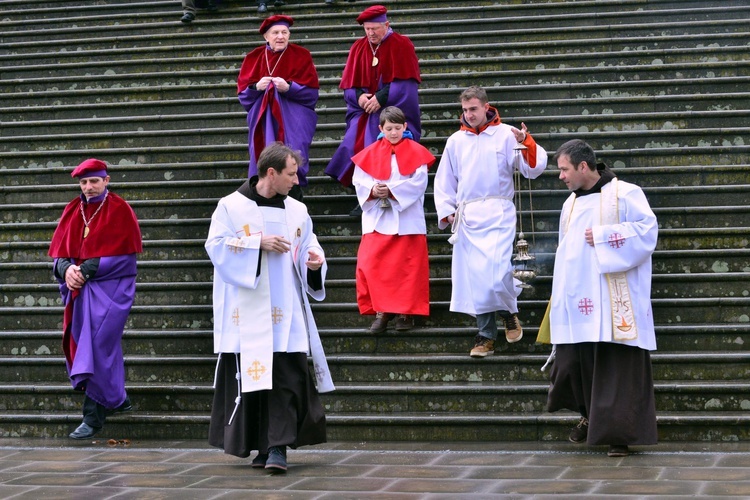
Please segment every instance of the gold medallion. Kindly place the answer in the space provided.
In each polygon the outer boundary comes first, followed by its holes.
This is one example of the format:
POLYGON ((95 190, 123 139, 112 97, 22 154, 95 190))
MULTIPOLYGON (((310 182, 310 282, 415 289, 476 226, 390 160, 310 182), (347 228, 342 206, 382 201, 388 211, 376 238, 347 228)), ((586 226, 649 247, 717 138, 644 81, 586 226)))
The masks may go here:
POLYGON ((89 232, 89 227, 87 226, 85 226, 84 233, 83 232, 83 237, 84 239, 88 236, 89 232))
POLYGON ((378 65, 379 61, 379 59, 378 58, 374 56, 371 64, 373 67, 378 65))

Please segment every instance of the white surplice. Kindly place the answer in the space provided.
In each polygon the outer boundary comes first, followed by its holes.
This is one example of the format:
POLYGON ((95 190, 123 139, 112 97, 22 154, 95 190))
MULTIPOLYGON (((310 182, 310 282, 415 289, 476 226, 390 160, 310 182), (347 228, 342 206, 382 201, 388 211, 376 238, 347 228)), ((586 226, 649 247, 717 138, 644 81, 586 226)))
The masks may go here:
MULTIPOLYGON (((334 389, 319 336, 307 297, 308 294, 317 300, 324 300, 326 289, 314 290, 307 284, 307 270, 308 250, 325 257, 312 228, 312 223, 304 204, 288 197, 284 201, 285 209, 261 207, 237 191, 221 199, 213 215, 205 248, 214 266, 213 304, 214 308, 214 352, 219 353, 241 353, 241 392, 250 392, 272 388, 272 366, 273 352, 312 352, 315 374, 319 392, 327 392, 334 389), (262 235, 281 235, 291 242, 291 250, 283 254, 262 251, 260 247, 262 235), (257 274, 260 258, 261 272, 257 274)), ((325 262, 320 271, 324 282, 327 268, 325 262)))
POLYGON ((551 344, 564 344, 586 342, 613 342, 612 307, 624 307, 623 302, 611 301, 607 275, 624 271, 638 333, 636 339, 616 342, 655 351, 656 345, 653 317, 650 298, 652 265, 651 257, 656 245, 658 233, 657 220, 643 192, 638 186, 620 180, 603 185, 602 192, 579 197, 572 193, 562 208, 559 242, 555 260, 550 314, 551 344), (603 223, 603 198, 612 197, 614 188, 617 192, 619 223, 603 223), (589 246, 584 236, 586 228, 592 228, 595 246, 589 246))
POLYGON ((547 165, 547 153, 537 144, 537 164, 532 168, 515 149, 517 143, 510 126, 501 124, 488 127, 478 134, 461 130, 448 137, 434 181, 434 197, 440 228, 448 227, 443 218, 456 213, 459 220, 455 225, 452 260, 452 293, 450 310, 474 315, 503 310, 518 312, 516 299, 520 290, 514 284, 511 259, 516 226, 513 174, 517 155, 519 172, 526 178, 534 179, 540 175, 547 165))
POLYGON ((427 165, 422 165, 411 175, 402 175, 399 171, 395 155, 391 155, 391 174, 388 180, 377 180, 356 165, 352 181, 355 187, 358 200, 363 210, 362 219, 362 233, 367 234, 376 231, 381 234, 389 235, 426 234, 426 224, 424 214, 424 195, 428 181, 428 172, 427 165), (388 200, 391 208, 381 208, 381 198, 369 199, 373 187, 379 183, 387 184, 393 196, 388 200))

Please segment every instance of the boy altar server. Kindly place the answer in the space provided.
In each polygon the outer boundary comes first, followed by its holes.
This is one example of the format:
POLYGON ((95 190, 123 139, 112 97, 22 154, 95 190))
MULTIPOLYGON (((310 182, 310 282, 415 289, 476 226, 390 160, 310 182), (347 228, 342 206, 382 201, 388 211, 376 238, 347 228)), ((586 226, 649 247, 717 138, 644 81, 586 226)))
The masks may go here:
POLYGON ((409 330, 414 324, 414 315, 429 316, 429 270, 424 209, 424 196, 428 181, 428 167, 434 163, 435 157, 425 148, 411 139, 404 113, 398 107, 386 107, 380 114, 380 130, 383 137, 353 157, 355 167, 353 181, 362 211, 362 240, 358 251, 356 277, 357 297, 360 313, 364 315, 376 314, 376 318, 369 330, 374 333, 385 331, 390 320, 398 314, 395 327, 399 331, 409 330))

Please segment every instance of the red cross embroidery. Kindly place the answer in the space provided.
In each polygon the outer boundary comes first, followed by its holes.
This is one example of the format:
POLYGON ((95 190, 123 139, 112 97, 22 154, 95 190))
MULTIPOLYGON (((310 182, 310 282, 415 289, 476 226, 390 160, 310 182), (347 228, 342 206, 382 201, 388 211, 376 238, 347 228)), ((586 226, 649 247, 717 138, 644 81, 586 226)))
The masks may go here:
POLYGON ((578 306, 579 311, 584 315, 589 316, 593 311, 594 305, 591 299, 587 298, 584 298, 579 301, 578 306))
POLYGON ((618 249, 625 245, 625 238, 619 233, 613 233, 609 236, 608 240, 610 247, 618 249))

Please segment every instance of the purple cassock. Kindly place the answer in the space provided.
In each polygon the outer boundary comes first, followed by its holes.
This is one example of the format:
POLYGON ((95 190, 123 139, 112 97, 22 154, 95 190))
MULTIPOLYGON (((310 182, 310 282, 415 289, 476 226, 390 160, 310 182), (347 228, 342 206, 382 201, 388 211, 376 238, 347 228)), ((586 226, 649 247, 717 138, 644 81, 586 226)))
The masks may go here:
POLYGON ((67 287, 64 280, 59 279, 61 295, 66 306, 73 299, 72 323, 70 330, 72 339, 71 359, 66 359, 67 368, 72 385, 75 389, 84 390, 88 397, 107 408, 116 408, 126 400, 124 363, 121 341, 125 325, 135 296, 136 268, 136 254, 109 257, 101 257, 98 269, 94 276, 87 281, 76 296, 67 287))
MULTIPOLYGON (((347 106, 345 134, 340 145, 334 154, 325 170, 326 174, 337 179, 345 186, 350 186, 354 165, 351 159, 354 155, 374 142, 380 132, 379 127, 380 112, 367 115, 358 103, 357 88, 346 88, 344 92, 344 98, 347 106)), ((418 142, 421 136, 421 121, 419 105, 418 90, 419 83, 411 79, 406 80, 396 79, 391 82, 385 107, 390 106, 398 107, 405 115, 407 123, 407 129, 412 133, 414 140, 418 142)), ((380 82, 378 91, 385 86, 380 82)))
POLYGON ((272 84, 264 91, 257 91, 251 85, 239 93, 238 98, 247 112, 249 159, 249 177, 257 175, 257 157, 265 146, 276 141, 281 141, 292 149, 299 151, 303 158, 303 164, 298 166, 299 186, 306 186, 309 167, 309 150, 317 124, 317 116, 315 109, 319 94, 319 89, 299 84, 295 82, 290 82, 290 89, 282 94, 272 84), (280 116, 274 111, 280 109, 280 116), (276 103, 268 103, 271 98, 276 103))

